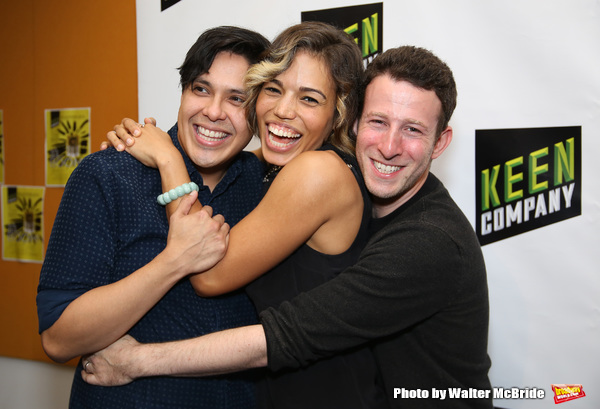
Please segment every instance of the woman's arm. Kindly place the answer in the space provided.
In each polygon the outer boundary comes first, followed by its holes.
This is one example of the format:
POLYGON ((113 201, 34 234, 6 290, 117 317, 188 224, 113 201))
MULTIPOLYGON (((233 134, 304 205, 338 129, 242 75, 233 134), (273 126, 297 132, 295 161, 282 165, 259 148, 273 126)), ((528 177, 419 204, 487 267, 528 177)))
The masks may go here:
MULTIPOLYGON (((127 151, 143 163, 146 163, 140 158, 149 157, 154 158, 154 162, 152 167, 158 168, 161 178, 161 183, 163 192, 167 192, 183 184, 191 182, 191 179, 182 156, 175 146, 172 143, 171 137, 165 132, 151 124, 147 124, 142 129, 141 134, 134 146, 127 148, 127 151)), ((165 205, 168 220, 178 207, 181 198, 177 198, 165 205)), ((189 211, 193 213, 201 210, 203 205, 197 200, 189 211)))
MULTIPOLYGON (((118 150, 125 150, 146 166, 159 169, 160 173, 163 193, 168 191, 191 181, 184 161, 179 151, 173 144, 170 136, 159 128, 155 126, 157 122, 152 118, 146 118, 144 126, 129 118, 124 118, 120 124, 114 127, 114 131, 108 133, 107 138, 111 145, 118 150)), ((165 206, 168 219, 174 213, 181 199, 179 198, 171 202, 165 206)), ((191 210, 192 213, 198 211, 202 208, 201 203, 195 203, 191 210)), ((104 150, 108 145, 102 145, 104 150)))
POLYGON ((212 210, 208 207, 194 214, 188 214, 192 203, 196 202, 197 194, 194 192, 182 200, 182 205, 173 215, 166 248, 150 263, 117 282, 91 289, 70 303, 55 323, 41 334, 42 344, 48 356, 59 362, 64 362, 80 355, 93 352, 108 346, 126 333, 148 310, 154 306, 174 284, 193 271, 199 271, 211 266, 220 259, 225 252, 228 226, 220 215, 212 218, 212 210))
POLYGON ((332 151, 315 151, 302 153, 283 168, 258 206, 231 230, 227 254, 215 267, 205 272, 191 276, 190 281, 199 295, 214 296, 232 291, 245 285, 271 269, 290 255, 303 244, 307 243, 316 250, 329 254, 338 254, 346 250, 354 240, 360 226, 363 204, 361 193, 354 176, 343 160, 332 151))
MULTIPOLYGON (((330 151, 314 151, 301 154, 284 167, 257 208, 236 225, 231 231, 228 251, 224 259, 211 270, 189 277, 198 295, 205 296, 220 295, 242 287, 268 271, 282 261, 303 244, 308 242, 314 249, 330 254, 339 254, 350 246, 359 228, 363 202, 355 178, 343 160, 336 154, 330 151), (348 227, 352 232, 347 235, 348 227)), ((163 185, 163 191, 167 191, 190 180, 183 162, 168 162, 173 155, 163 155, 159 158, 155 157, 159 151, 168 150, 168 145, 159 144, 160 140, 170 139, 167 134, 147 123, 142 129, 128 122, 131 131, 138 128, 144 137, 135 139, 135 145, 126 149, 139 160, 159 168, 163 185)), ((167 206, 168 213, 177 204, 173 202, 167 206)))

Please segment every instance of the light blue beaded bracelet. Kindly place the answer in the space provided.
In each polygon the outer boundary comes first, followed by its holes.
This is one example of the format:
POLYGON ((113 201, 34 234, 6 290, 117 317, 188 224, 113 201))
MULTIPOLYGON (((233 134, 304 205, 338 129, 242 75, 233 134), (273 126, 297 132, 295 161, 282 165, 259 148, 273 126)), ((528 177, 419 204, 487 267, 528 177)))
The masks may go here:
POLYGON ((190 183, 185 183, 169 191, 159 195, 158 194, 157 201, 160 205, 164 206, 172 201, 177 199, 189 193, 193 190, 199 191, 199 188, 197 184, 193 182, 188 182, 190 183))

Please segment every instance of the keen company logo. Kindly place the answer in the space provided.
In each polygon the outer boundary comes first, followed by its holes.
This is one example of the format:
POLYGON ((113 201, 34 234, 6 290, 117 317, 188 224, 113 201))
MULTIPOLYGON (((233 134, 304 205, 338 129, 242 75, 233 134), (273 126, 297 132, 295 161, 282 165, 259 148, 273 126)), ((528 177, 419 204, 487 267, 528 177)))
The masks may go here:
POLYGON ((516 129, 476 130, 476 230, 480 243, 484 245, 570 218, 581 215, 581 126, 567 127, 516 129))
POLYGON ((341 29, 353 36, 362 51, 363 59, 366 64, 382 51, 383 47, 383 3, 375 3, 371 4, 303 12, 301 14, 301 21, 318 21, 328 23, 341 29))

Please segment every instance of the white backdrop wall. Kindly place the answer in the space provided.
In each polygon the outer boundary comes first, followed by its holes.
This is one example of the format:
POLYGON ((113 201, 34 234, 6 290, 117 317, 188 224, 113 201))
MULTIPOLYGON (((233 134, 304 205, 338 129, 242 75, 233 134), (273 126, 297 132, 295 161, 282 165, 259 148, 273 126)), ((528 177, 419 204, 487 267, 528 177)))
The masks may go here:
MULTIPOLYGON (((492 359, 491 380, 494 387, 543 388, 547 394, 543 400, 496 400, 494 405, 509 408, 544 408, 554 404, 551 383, 582 384, 587 397, 567 403, 572 408, 600 407, 600 372, 598 368, 600 337, 600 284, 599 269, 600 187, 598 154, 600 146, 600 0, 412 0, 383 1, 383 49, 408 44, 428 48, 448 63, 454 72, 459 92, 459 102, 451 124, 455 131, 451 146, 434 164, 433 170, 444 182, 459 205, 475 226, 475 176, 474 153, 475 129, 582 126, 582 215, 482 247, 487 265, 491 307, 489 352, 492 359)), ((169 128, 176 120, 180 94, 177 69, 188 49, 205 29, 219 25, 238 25, 256 30, 271 39, 284 28, 300 21, 301 12, 371 3, 351 0, 251 1, 222 0, 215 2, 183 0, 161 13, 158 0, 137 0, 139 84, 139 117, 154 116, 163 128, 169 128)))

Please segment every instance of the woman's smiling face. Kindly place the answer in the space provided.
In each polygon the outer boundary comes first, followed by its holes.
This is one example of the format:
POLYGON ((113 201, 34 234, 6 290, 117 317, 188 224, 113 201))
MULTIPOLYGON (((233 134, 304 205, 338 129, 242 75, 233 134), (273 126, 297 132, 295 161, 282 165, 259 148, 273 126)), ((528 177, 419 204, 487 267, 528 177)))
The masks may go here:
POLYGON ((336 92, 335 85, 328 66, 322 59, 301 51, 297 53, 288 69, 270 81, 265 83, 257 100, 256 109, 262 152, 267 163, 283 166, 302 152, 319 148, 331 133, 334 121, 336 102, 336 92))

